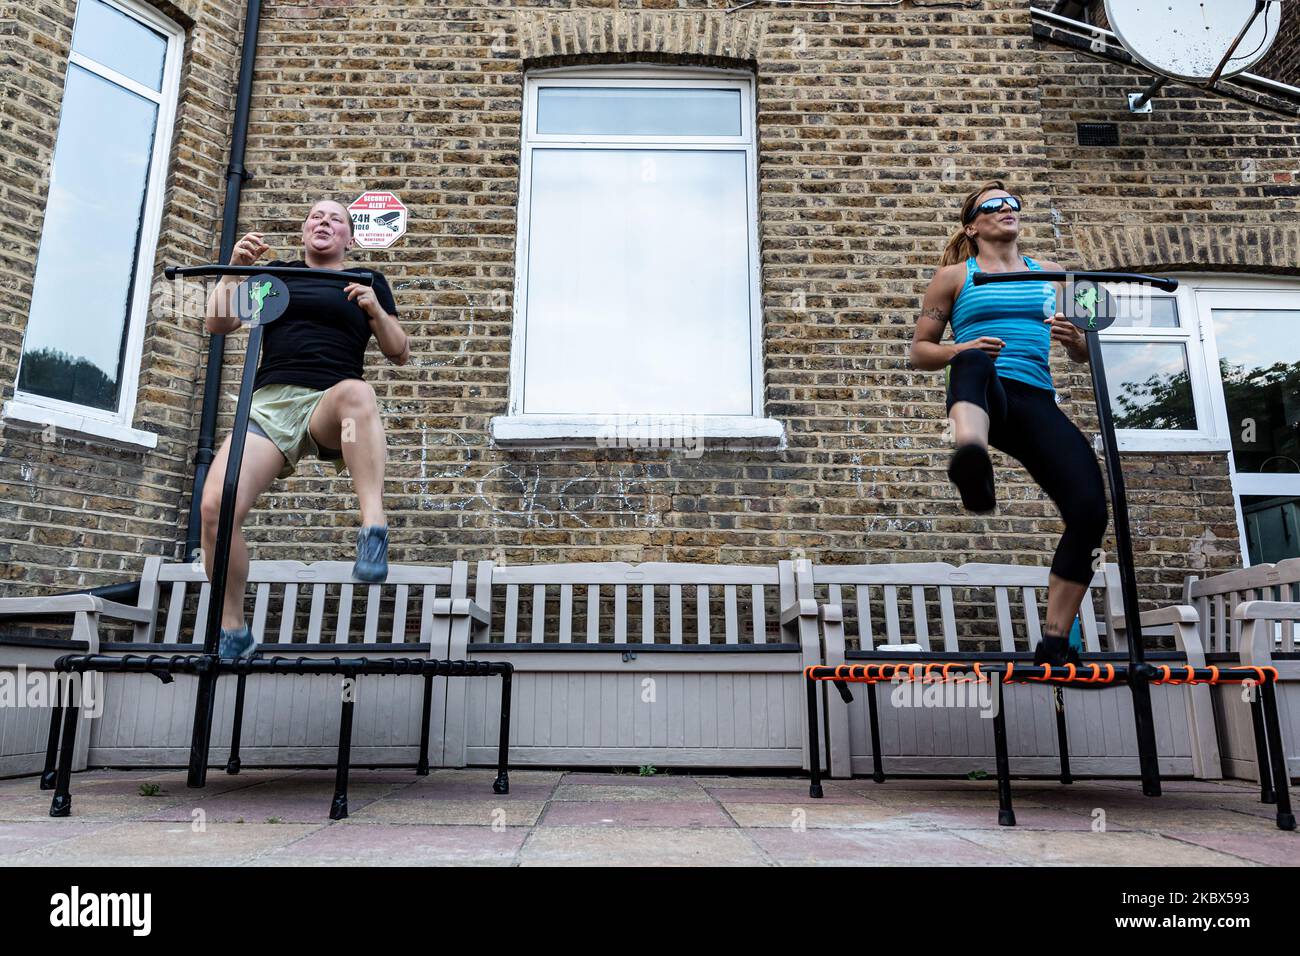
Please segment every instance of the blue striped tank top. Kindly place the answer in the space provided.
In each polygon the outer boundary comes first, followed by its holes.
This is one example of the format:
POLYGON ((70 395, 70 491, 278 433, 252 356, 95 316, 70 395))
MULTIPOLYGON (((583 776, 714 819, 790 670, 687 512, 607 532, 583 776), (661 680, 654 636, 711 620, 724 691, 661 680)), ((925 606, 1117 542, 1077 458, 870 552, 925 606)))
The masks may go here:
MULTIPOLYGON (((950 320, 955 341, 960 344, 984 336, 997 337, 1005 343, 995 363, 997 374, 1054 392, 1049 367, 1050 326, 1044 321, 1056 311, 1056 288, 1049 282, 997 283, 975 287, 971 278, 978 269, 975 258, 967 259, 967 276, 953 307, 950 320)), ((1040 271, 1042 267, 1029 257, 1023 257, 1028 269, 1040 271)))

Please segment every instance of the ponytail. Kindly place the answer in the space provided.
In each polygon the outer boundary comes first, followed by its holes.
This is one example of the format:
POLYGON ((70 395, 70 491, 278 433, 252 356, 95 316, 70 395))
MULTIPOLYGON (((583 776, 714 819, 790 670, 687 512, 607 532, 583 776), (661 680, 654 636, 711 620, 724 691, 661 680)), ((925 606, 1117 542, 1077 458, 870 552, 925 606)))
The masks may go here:
POLYGON ((976 240, 965 232, 967 221, 979 198, 984 193, 993 189, 1008 191, 1002 180, 992 180, 985 183, 967 195, 962 203, 960 215, 961 224, 957 231, 949 238, 942 254, 940 267, 963 263, 978 253, 978 246, 976 240))

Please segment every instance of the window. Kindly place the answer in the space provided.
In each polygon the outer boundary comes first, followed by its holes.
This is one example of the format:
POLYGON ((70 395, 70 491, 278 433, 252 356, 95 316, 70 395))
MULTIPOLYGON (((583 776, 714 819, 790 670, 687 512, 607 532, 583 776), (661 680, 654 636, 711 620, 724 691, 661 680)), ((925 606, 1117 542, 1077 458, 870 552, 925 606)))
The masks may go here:
POLYGON ((4 416, 45 422, 153 446, 155 437, 131 428, 151 272, 159 228, 164 170, 169 147, 179 70, 181 29, 151 9, 128 0, 80 0, 77 10, 28 320, 18 372, 14 401, 6 405, 4 416))
POLYGON ((1300 283, 1276 277, 1187 276, 1173 295, 1154 294, 1148 307, 1127 310, 1138 317, 1122 320, 1100 335, 1120 447, 1130 451, 1226 451, 1245 564, 1259 564, 1300 556, 1300 283))
POLYGON ((780 441, 781 425, 762 418, 761 309, 758 275, 756 159, 752 78, 743 73, 584 68, 531 74, 526 82, 509 412, 493 421, 493 437, 500 441, 598 438, 602 429, 632 422, 647 426, 676 422, 698 435, 780 441))
POLYGON ((1300 289, 1293 285, 1291 289, 1243 288, 1236 290, 1204 290, 1197 297, 1206 333, 1206 350, 1217 369, 1216 413, 1223 433, 1231 442, 1229 462, 1244 554, 1250 564, 1274 562, 1300 556, 1300 379, 1300 289))
POLYGON ((1208 378, 1202 356, 1199 325, 1190 291, 1184 283, 1173 295, 1125 286, 1109 287, 1118 301, 1120 319, 1100 336, 1117 437, 1122 450, 1205 450, 1224 447, 1217 434, 1210 405, 1208 378))

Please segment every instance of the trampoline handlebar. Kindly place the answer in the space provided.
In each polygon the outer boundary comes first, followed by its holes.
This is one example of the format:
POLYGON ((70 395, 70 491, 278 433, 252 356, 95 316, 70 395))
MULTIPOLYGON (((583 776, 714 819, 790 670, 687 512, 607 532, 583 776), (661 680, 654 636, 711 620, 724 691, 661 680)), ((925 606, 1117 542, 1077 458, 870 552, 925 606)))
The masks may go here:
POLYGON ((1032 271, 1000 272, 994 273, 976 271, 972 278, 974 286, 997 282, 1038 281, 1064 282, 1081 279, 1101 282, 1134 283, 1154 286, 1166 292, 1173 292, 1179 287, 1176 279, 1135 273, 1096 271, 1058 271, 1036 270, 1032 271))
POLYGON ((282 277, 310 275, 326 279, 357 283, 368 286, 374 285, 374 273, 367 271, 347 271, 286 266, 241 266, 215 263, 185 267, 171 265, 164 268, 164 275, 168 280, 180 277, 272 275, 282 277))

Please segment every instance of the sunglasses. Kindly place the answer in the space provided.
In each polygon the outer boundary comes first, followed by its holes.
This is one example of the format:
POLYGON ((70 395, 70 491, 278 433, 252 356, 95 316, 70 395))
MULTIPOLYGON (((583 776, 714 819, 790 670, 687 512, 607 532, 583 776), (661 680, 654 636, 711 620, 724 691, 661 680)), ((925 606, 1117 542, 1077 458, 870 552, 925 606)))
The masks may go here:
POLYGON ((981 214, 986 213, 993 213, 999 211, 1004 205, 1009 207, 1012 211, 1019 212, 1022 207, 1021 200, 1015 196, 1003 196, 989 199, 975 206, 964 220, 963 224, 968 224, 981 214))

